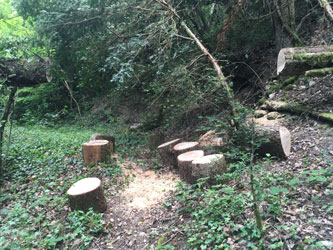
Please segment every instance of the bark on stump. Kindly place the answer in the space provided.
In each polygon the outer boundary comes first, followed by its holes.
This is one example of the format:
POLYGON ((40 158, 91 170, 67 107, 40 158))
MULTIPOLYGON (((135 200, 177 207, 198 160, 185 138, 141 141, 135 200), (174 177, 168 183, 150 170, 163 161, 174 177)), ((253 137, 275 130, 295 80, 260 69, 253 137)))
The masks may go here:
POLYGON ((106 140, 110 142, 110 148, 111 152, 115 152, 115 138, 112 136, 103 134, 95 133, 97 134, 93 134, 90 138, 90 141, 101 140, 106 140))
POLYGON ((102 186, 102 182, 98 178, 92 177, 94 178, 86 178, 79 181, 73 184, 67 192, 69 200, 69 205, 72 211, 75 210, 82 210, 86 212, 91 208, 96 212, 103 212, 106 210, 107 206, 106 200, 104 194, 102 186))
POLYGON ((264 155, 268 153, 274 156, 285 158, 286 158, 290 155, 291 145, 291 137, 290 133, 288 129, 282 126, 259 126, 255 128, 255 130, 257 137, 261 138, 264 140, 258 150, 259 154, 264 155))
POLYGON ((307 71, 313 69, 324 68, 329 67, 333 65, 333 46, 321 46, 317 47, 309 47, 287 48, 281 49, 278 56, 277 65, 277 74, 284 76, 299 75, 303 75, 307 71))
POLYGON ((163 165, 168 166, 170 169, 173 168, 177 167, 177 160, 174 153, 173 149, 174 145, 175 145, 180 142, 180 138, 174 140, 170 141, 169 141, 160 145, 159 145, 157 149, 162 161, 163 165))
POLYGON ((200 148, 200 146, 198 142, 181 142, 183 143, 179 143, 174 146, 173 149, 175 156, 178 157, 179 155, 184 153, 187 152, 195 150, 199 150, 200 148))
POLYGON ((84 142, 82 146, 83 152, 83 157, 86 164, 92 163, 96 163, 95 164, 99 161, 106 162, 111 158, 111 151, 110 142, 106 140, 94 140, 96 141, 92 141, 85 143, 84 142))
POLYGON ((192 174, 192 161, 196 159, 200 158, 204 156, 204 151, 202 150, 193 150, 195 151, 190 151, 179 155, 177 158, 177 159, 179 170, 180 177, 190 184, 193 184, 195 181, 192 174))
POLYGON ((224 155, 222 154, 214 154, 210 155, 207 155, 192 161, 192 174, 191 179, 195 182, 199 179, 209 177, 208 182, 213 182, 214 178, 213 177, 218 174, 226 173, 227 171, 227 167, 224 155))

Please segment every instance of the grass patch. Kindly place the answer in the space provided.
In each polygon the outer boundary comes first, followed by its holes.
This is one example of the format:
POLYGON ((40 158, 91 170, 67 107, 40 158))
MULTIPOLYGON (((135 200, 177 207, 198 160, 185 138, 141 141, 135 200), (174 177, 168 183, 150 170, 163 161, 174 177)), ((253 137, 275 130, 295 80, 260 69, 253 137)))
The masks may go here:
POLYGON ((74 182, 86 177, 98 177, 115 183, 117 176, 121 174, 120 167, 113 163, 94 166, 85 166, 82 159, 81 146, 83 142, 88 141, 90 136, 94 131, 77 127, 66 127, 55 129, 34 126, 32 127, 16 127, 13 132, 12 144, 6 162, 5 169, 4 184, 1 188, 0 201, 2 205, 0 212, 1 221, 0 242, 0 249, 52 249, 56 248, 63 249, 73 248, 78 249, 89 245, 94 238, 104 232, 104 223, 101 215, 91 211, 84 213, 80 211, 70 212, 67 203, 66 191, 74 182))

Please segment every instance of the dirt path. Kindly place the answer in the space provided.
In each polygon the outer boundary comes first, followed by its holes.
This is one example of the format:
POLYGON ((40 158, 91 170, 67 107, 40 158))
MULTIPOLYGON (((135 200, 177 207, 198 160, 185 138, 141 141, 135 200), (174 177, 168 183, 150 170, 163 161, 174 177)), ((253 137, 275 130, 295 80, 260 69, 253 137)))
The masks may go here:
POLYGON ((105 221, 109 230, 108 235, 94 242, 90 249, 132 249, 151 249, 152 246, 156 246, 159 238, 161 238, 160 232, 165 231, 165 228, 169 227, 177 221, 177 217, 175 213, 176 208, 164 204, 167 200, 176 189, 179 178, 176 174, 169 171, 161 171, 157 172, 150 170, 146 170, 137 164, 126 159, 121 165, 127 184, 122 190, 112 190, 108 199, 108 210, 105 214, 105 221))

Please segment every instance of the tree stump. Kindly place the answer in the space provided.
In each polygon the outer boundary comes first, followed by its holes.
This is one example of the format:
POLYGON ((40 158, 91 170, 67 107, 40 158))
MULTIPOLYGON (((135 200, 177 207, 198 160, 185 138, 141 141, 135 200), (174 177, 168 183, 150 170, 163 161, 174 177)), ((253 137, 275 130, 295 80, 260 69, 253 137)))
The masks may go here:
POLYGON ((277 74, 282 76, 299 75, 303 75, 307 70, 329 67, 333 65, 333 46, 320 46, 316 47, 307 47, 285 48, 281 49, 278 56, 277 65, 277 74))
POLYGON ((69 205, 72 211, 75 210, 82 210, 86 212, 91 208, 96 212, 102 212, 106 210, 107 206, 106 200, 104 194, 101 180, 97 178, 93 177, 94 178, 86 178, 79 181, 73 184, 67 192, 69 200, 69 205))
POLYGON ((264 155, 268 153, 274 156, 285 158, 289 157, 291 148, 291 137, 290 133, 288 129, 282 126, 259 126, 255 128, 255 132, 257 136, 258 137, 263 139, 263 141, 257 151, 262 155, 264 155))
POLYGON ((199 150, 200 148, 200 146, 198 142, 184 142, 176 144, 173 148, 175 156, 178 157, 179 155, 184 153, 187 152, 195 150, 199 150))
POLYGON ((173 168, 177 167, 177 160, 174 153, 173 149, 174 145, 175 145, 180 142, 180 138, 173 140, 162 144, 158 146, 158 152, 164 165, 170 167, 170 169, 173 168))
POLYGON ((113 136, 102 134, 96 133, 94 134, 90 137, 90 141, 101 140, 106 140, 110 142, 110 147, 111 153, 114 152, 115 152, 115 138, 113 136))
POLYGON ((83 157, 86 164, 92 163, 96 163, 95 164, 99 161, 106 162, 111 158, 110 146, 110 142, 106 140, 94 140, 96 141, 92 141, 85 143, 84 142, 82 146, 83 152, 83 157))
POLYGON ((179 155, 177 158, 179 173, 182 179, 191 184, 195 182, 195 179, 193 179, 192 172, 192 161, 196 159, 200 158, 204 156, 204 151, 202 150, 193 150, 195 151, 190 151, 179 155))
POLYGON ((208 182, 213 182, 213 177, 217 174, 227 173, 227 167, 225 159, 223 154, 213 154, 211 155, 207 155, 192 161, 192 174, 191 178, 194 182, 201 178, 209 177, 208 182))

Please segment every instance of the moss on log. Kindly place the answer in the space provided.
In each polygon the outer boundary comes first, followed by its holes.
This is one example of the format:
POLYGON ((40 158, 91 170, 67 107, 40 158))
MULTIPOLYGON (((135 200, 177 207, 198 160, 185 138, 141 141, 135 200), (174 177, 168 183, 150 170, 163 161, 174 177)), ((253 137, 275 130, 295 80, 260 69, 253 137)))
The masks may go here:
POLYGON ((287 48, 281 49, 278 56, 277 65, 277 74, 282 76, 303 75, 306 71, 320 68, 333 66, 333 46, 321 46, 317 47, 307 47, 291 48, 287 48))
POLYGON ((311 70, 305 72, 305 76, 310 77, 322 77, 328 75, 332 75, 333 73, 333 67, 330 67, 328 68, 315 69, 311 70))

